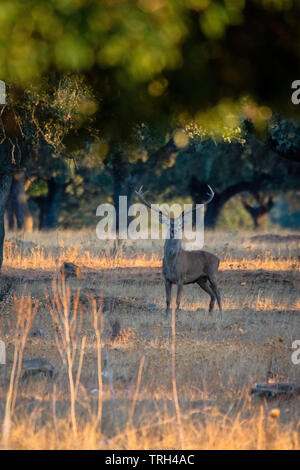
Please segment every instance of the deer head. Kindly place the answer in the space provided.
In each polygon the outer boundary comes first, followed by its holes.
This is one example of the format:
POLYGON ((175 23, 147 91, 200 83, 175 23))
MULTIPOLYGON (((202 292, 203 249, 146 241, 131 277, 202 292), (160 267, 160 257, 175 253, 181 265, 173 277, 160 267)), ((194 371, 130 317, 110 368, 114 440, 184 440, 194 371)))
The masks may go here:
MULTIPOLYGON (((160 210, 153 206, 144 199, 142 191, 142 185, 140 189, 135 191, 135 192, 139 199, 141 203, 142 203, 152 210, 159 213, 159 219, 160 223, 168 226, 170 237, 170 239, 178 239, 183 229, 185 224, 188 219, 197 209, 196 207, 189 211, 182 211, 178 217, 171 217, 170 212, 160 210)), ((208 190, 206 194, 207 198, 202 204, 206 205, 213 199, 214 193, 211 187, 208 184, 208 190)))

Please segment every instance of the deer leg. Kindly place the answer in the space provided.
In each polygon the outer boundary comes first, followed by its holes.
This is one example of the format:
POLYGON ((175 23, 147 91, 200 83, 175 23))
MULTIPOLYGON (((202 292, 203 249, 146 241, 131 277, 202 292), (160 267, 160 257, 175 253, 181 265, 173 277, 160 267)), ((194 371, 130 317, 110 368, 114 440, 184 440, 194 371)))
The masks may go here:
POLYGON ((166 314, 167 316, 170 311, 170 305, 171 299, 172 285, 170 281, 166 280, 165 279, 166 296, 166 314))
POLYGON ((203 279, 200 278, 197 282, 200 287, 207 293, 209 294, 211 298, 209 306, 209 312, 212 312, 214 308, 215 300, 216 297, 214 292, 213 290, 208 283, 207 280, 203 279))
POLYGON ((213 279, 209 279, 210 284, 213 291, 216 297, 218 305, 220 312, 222 312, 222 307, 220 293, 215 280, 213 279))
POLYGON ((183 285, 184 284, 181 283, 177 284, 177 290, 176 305, 176 309, 179 310, 182 294, 183 289, 183 285))

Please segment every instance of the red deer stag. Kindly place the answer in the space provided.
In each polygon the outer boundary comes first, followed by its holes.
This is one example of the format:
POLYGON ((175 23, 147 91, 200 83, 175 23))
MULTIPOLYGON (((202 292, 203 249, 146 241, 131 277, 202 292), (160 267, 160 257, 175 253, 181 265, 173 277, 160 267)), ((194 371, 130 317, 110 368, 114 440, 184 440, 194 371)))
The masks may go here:
MULTIPOLYGON (((210 296, 209 313, 213 310, 216 299, 221 312, 222 310, 220 294, 217 286, 216 279, 219 263, 219 258, 212 254, 202 250, 192 251, 187 251, 182 248, 181 241, 181 237, 177 237, 178 231, 181 231, 187 218, 196 208, 191 211, 185 211, 177 218, 170 217, 170 214, 153 207, 144 199, 141 187, 136 193, 140 201, 149 208, 159 213, 159 219, 161 223, 165 223, 169 228, 169 235, 166 239, 164 247, 163 270, 163 274, 165 279, 166 297, 166 315, 168 315, 170 308, 172 284, 177 284, 177 291, 176 306, 179 310, 183 287, 182 285, 196 283, 210 296)), ((208 198, 202 204, 207 204, 214 198, 214 193, 210 186, 208 186, 209 190, 207 194, 208 198)))

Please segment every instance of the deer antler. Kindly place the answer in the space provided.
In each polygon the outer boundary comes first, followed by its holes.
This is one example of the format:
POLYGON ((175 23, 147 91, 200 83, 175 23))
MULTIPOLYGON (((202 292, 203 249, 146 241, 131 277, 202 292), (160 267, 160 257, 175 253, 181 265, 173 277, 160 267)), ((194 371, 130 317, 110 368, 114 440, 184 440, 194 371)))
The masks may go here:
MULTIPOLYGON (((205 205, 208 204, 212 200, 214 196, 214 192, 210 186, 211 185, 207 185, 210 191, 205 194, 208 196, 208 199, 201 204, 205 205)), ((191 210, 186 212, 184 210, 182 214, 185 217, 190 215, 191 214, 198 209, 195 207, 191 210)))
POLYGON ((139 190, 135 190, 135 192, 141 202, 142 203, 152 210, 153 210, 166 217, 169 218, 169 214, 154 207, 146 201, 143 197, 142 189, 143 187, 142 185, 139 190))

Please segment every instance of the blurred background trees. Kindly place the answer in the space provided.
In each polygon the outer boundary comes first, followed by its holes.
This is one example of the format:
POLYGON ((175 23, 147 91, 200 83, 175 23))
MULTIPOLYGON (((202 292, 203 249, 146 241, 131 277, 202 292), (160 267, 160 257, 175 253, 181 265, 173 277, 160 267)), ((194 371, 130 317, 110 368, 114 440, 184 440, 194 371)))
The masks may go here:
POLYGON ((111 201, 118 207, 118 195, 127 195, 131 203, 135 186, 144 183, 157 202, 177 200, 183 202, 200 203, 205 183, 211 184, 217 194, 206 212, 206 227, 251 228, 267 219, 263 215, 258 219, 259 209, 276 225, 299 227, 300 217, 297 208, 299 193, 300 137, 299 108, 291 102, 291 83, 300 77, 300 3, 293 0, 141 0, 2 0, 0 7, 0 78, 7 83, 7 106, 1 106, 0 139, 1 175, 11 175, 12 181, 7 204, 8 221, 11 228, 30 229, 33 215, 34 227, 44 229, 95 224, 95 209, 100 202, 111 201))

